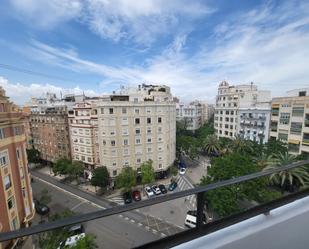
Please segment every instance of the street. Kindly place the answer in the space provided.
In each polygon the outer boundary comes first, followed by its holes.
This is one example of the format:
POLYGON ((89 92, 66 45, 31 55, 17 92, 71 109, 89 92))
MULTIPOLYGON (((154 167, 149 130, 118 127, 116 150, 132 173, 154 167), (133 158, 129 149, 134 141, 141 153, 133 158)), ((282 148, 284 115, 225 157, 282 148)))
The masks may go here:
MULTIPOLYGON (((158 218, 142 214, 139 209, 138 210, 92 221, 85 224, 86 229, 86 233, 91 233, 96 235, 96 241, 100 249, 101 248, 129 248, 182 231, 183 230, 158 218)), ((35 180, 32 184, 34 197, 38 195, 43 189, 47 189, 53 198, 49 206, 52 213, 60 212, 67 208, 68 208, 77 213, 85 213, 95 211, 101 208, 106 208, 111 207, 110 203, 96 196, 79 190, 69 185, 61 183, 51 177, 38 172, 31 172, 35 180)))

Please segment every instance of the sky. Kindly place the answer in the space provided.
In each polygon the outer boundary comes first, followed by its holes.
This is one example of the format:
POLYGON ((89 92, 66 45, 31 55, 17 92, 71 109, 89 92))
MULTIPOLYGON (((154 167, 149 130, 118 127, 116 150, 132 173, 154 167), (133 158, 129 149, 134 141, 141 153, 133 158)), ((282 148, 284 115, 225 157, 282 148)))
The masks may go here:
POLYGON ((237 0, 58 0, 9 0, 1 2, 0 11, 0 86, 4 87, 11 100, 21 105, 33 97, 41 97, 45 92, 85 94, 91 96, 109 93, 123 86, 136 86, 142 83, 164 84, 170 86, 173 94, 185 102, 197 99, 214 103, 218 85, 222 80, 226 80, 231 84, 246 84, 253 82, 262 90, 272 90, 272 96, 283 96, 287 90, 298 88, 309 87, 309 2, 293 0, 264 1, 250 0, 245 1, 237 0))

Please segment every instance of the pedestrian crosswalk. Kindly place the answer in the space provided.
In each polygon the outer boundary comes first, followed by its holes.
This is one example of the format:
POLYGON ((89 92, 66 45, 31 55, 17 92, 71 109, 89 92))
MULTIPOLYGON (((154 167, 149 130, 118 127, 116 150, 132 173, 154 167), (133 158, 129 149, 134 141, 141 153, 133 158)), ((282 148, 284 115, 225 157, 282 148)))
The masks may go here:
MULTIPOLYGON (((177 181, 179 190, 181 191, 189 189, 194 188, 194 187, 190 181, 185 177, 187 176, 182 176, 178 175, 176 179, 177 181)), ((196 199, 195 195, 193 195, 185 197, 185 202, 188 203, 189 207, 193 209, 197 208, 196 207, 196 199)))
POLYGON ((109 201, 119 204, 117 205, 124 205, 124 200, 122 196, 114 196, 116 197, 108 198, 109 201))

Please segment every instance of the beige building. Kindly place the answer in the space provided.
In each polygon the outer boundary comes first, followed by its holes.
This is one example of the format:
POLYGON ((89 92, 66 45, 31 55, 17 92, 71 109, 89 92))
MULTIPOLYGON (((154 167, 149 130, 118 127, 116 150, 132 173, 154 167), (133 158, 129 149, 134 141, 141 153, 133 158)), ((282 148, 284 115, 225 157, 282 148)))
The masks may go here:
MULTIPOLYGON (((21 110, 20 110, 12 103, 8 99, 5 95, 5 91, 0 86, 0 211, 0 233, 19 229, 20 228, 27 227, 34 214, 32 191, 30 183, 30 177, 28 169, 28 164, 26 150, 26 140, 24 122, 24 116, 21 110)), ((6 242, 0 243, 0 249, 5 248, 11 248, 15 245, 17 241, 8 241, 6 242)))
POLYGON ((272 101, 270 139, 278 139, 284 142, 288 143, 289 152, 293 154, 309 153, 309 88, 307 89, 303 89, 295 90, 288 92, 288 97, 274 98, 272 101))
POLYGON ((89 171, 93 170, 96 166, 100 164, 99 154, 98 131, 98 122, 97 107, 98 99, 92 98, 93 99, 87 98, 85 101, 77 103, 73 106, 73 109, 68 112, 69 125, 70 135, 71 149, 72 159, 75 160, 82 161, 88 169, 89 171))
POLYGON ((203 103, 202 104, 202 123, 204 124, 208 122, 210 118, 212 118, 214 114, 214 106, 213 104, 203 103))
POLYGON ((267 142, 270 114, 270 104, 271 98, 270 91, 264 91, 258 90, 257 86, 252 83, 248 85, 241 85, 231 86, 224 80, 219 86, 216 101, 214 123, 215 131, 218 137, 233 138, 238 135, 250 140, 257 141, 267 142))
POLYGON ((169 87, 165 86, 160 86, 148 85, 142 84, 136 89, 124 89, 123 87, 119 93, 104 97, 100 103, 98 109, 100 160, 101 164, 107 167, 112 177, 117 176, 123 168, 129 166, 138 169, 142 163, 148 160, 152 160, 155 171, 160 172, 165 171, 175 161, 176 145, 176 109, 169 87))

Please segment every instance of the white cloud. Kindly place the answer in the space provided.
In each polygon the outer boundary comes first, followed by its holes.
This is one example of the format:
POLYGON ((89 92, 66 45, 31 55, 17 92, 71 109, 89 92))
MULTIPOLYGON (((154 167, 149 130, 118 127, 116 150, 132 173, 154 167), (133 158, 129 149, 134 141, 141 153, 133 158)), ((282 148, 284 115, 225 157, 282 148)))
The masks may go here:
MULTIPOLYGON (((11 0, 11 4, 17 12, 17 17, 23 20, 27 20, 31 26, 38 26, 42 28, 53 28, 62 22, 74 20, 87 25, 89 29, 103 38, 111 39, 116 42, 122 40, 132 40, 139 44, 147 46, 157 39, 161 34, 170 34, 175 32, 178 25, 183 17, 189 17, 190 21, 213 12, 214 10, 197 1, 193 2, 188 0, 171 0, 167 1, 163 0, 88 0, 51 0, 47 1, 35 0, 11 0)), ((184 28, 186 21, 180 25, 184 28)))
POLYGON ((88 90, 82 89, 78 86, 71 88, 65 88, 53 85, 48 83, 42 84, 36 84, 34 83, 29 85, 21 83, 14 83, 10 82, 5 78, 0 76, 0 86, 3 87, 6 92, 6 96, 10 97, 10 100, 14 102, 15 104, 22 105, 30 100, 31 97, 40 97, 44 96, 48 92, 56 93, 59 98, 61 92, 64 96, 66 94, 81 94, 84 92, 86 96, 98 96, 99 94, 92 90, 88 90))
MULTIPOLYGON (((238 14, 214 27, 214 32, 212 37, 201 41, 199 46, 193 54, 190 48, 190 33, 179 33, 171 44, 158 55, 144 59, 146 63, 124 67, 113 67, 105 64, 101 64, 81 58, 77 52, 53 47, 38 41, 32 41, 27 51, 31 51, 31 58, 79 72, 90 72, 102 76, 102 88, 108 85, 131 84, 137 84, 144 82, 163 83, 171 86, 174 94, 188 100, 195 98, 213 101, 217 91, 217 86, 221 80, 226 79, 232 84, 244 84, 252 81, 257 83, 260 88, 272 90, 274 96, 283 95, 286 90, 309 86, 309 79, 308 61, 309 55, 309 19, 306 15, 309 11, 309 4, 293 4, 289 1, 279 7, 267 4, 258 9, 242 14, 238 14)), ((145 9, 145 16, 163 11, 159 8, 151 8, 147 5, 138 7, 145 9)), ((140 9, 131 9, 127 7, 125 15, 137 17, 143 13, 140 9)))

